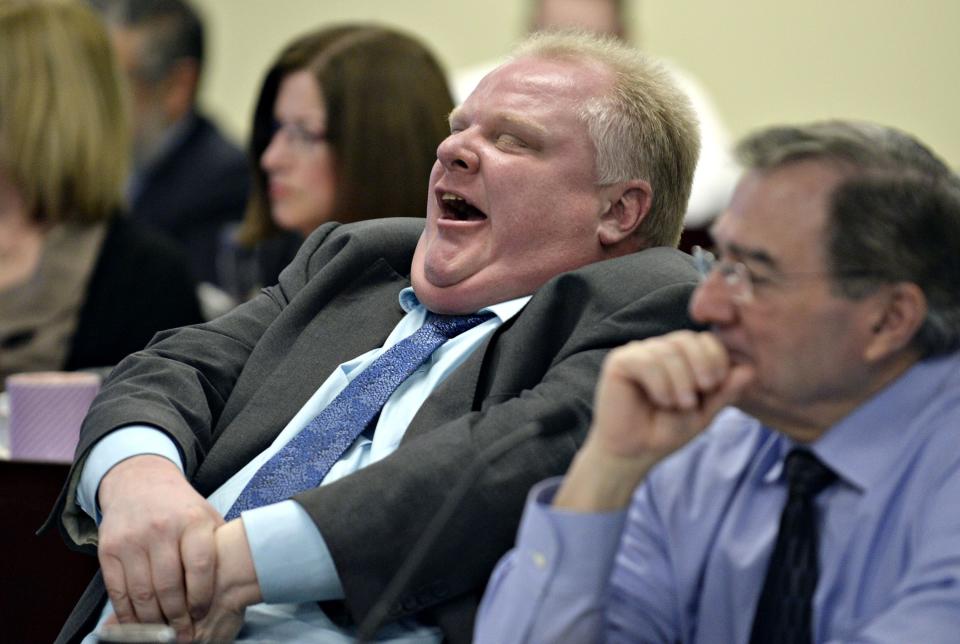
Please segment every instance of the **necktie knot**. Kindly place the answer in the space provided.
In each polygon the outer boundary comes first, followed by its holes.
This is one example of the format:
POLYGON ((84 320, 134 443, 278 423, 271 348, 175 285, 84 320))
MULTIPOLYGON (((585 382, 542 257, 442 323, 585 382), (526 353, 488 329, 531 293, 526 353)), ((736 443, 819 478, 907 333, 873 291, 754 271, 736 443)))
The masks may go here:
POLYGON ((787 455, 785 465, 790 495, 810 499, 815 498, 822 490, 835 481, 837 477, 835 473, 825 465, 810 450, 795 448, 787 455))
POLYGON ((445 315, 430 312, 428 315, 425 324, 433 328, 446 339, 451 339, 489 319, 493 315, 490 313, 482 313, 467 315, 445 315))

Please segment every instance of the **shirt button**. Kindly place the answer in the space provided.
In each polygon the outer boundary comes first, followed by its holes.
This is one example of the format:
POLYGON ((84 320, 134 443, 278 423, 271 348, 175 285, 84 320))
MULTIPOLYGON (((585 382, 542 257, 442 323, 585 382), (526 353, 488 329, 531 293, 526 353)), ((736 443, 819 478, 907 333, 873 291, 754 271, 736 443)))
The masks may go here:
POLYGON ((545 555, 538 551, 532 554, 532 560, 534 564, 537 568, 544 569, 547 565, 547 559, 545 555))

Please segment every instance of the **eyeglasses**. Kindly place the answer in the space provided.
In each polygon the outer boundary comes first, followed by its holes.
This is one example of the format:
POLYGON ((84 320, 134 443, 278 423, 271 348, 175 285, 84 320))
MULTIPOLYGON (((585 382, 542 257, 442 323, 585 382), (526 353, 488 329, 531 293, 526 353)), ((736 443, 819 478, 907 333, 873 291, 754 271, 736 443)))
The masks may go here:
POLYGON ((693 246, 692 251, 695 266, 700 274, 701 283, 707 280, 714 269, 719 273, 733 300, 740 303, 748 303, 754 299, 755 287, 766 286, 792 279, 836 279, 867 278, 882 279, 875 270, 853 269, 835 272, 780 273, 776 280, 766 277, 760 277, 752 273, 745 263, 720 260, 712 253, 699 246, 693 246))
POLYGON ((289 145, 295 150, 299 152, 308 152, 314 150, 318 145, 326 140, 326 132, 313 132, 300 124, 294 123, 285 123, 275 120, 271 124, 270 134, 272 141, 281 132, 289 145))
POLYGON ((753 287, 749 269, 742 262, 731 262, 718 260, 714 254, 699 246, 693 246, 692 254, 696 268, 700 275, 701 283, 706 281, 714 270, 718 271, 733 300, 740 302, 750 302, 753 298, 753 287))

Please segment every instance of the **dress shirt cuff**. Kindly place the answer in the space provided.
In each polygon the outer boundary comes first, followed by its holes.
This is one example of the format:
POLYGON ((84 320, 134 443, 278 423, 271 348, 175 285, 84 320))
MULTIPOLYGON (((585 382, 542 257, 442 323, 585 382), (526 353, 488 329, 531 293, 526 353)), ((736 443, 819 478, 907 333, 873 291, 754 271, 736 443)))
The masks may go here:
POLYGON ((475 641, 479 644, 527 641, 564 643, 598 641, 601 617, 609 582, 610 565, 614 557, 627 511, 591 514, 557 510, 550 505, 563 478, 554 478, 538 483, 530 492, 515 547, 498 565, 491 578, 478 613, 475 641))
POLYGON ((344 593, 329 550, 317 527, 303 508, 296 501, 288 500, 246 511, 241 514, 264 603, 295 603, 343 599, 344 593))
POLYGON ((111 432, 97 442, 90 452, 84 464, 77 493, 77 501, 81 508, 99 524, 102 518, 97 500, 97 495, 101 481, 111 468, 126 459, 134 456, 150 454, 162 456, 170 460, 183 472, 184 470, 179 450, 174 442, 163 432, 153 427, 142 425, 128 425, 111 432))
POLYGON ((608 586, 610 569, 617 550, 627 514, 626 509, 614 512, 590 513, 556 509, 551 504, 563 479, 558 477, 541 482, 532 488, 526 513, 520 529, 517 544, 519 565, 526 567, 532 575, 548 575, 552 594, 580 596, 587 595, 602 596, 608 586))

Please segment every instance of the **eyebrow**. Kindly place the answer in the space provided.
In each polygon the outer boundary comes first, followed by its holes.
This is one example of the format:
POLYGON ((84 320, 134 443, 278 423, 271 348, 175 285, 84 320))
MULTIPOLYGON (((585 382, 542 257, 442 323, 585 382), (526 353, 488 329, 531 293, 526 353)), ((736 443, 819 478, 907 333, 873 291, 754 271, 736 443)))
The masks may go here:
MULTIPOLYGON (((779 271, 778 262, 767 251, 760 249, 749 248, 735 242, 726 242, 723 245, 726 252, 732 255, 741 261, 749 261, 764 265, 771 270, 779 271)), ((719 245, 714 234, 715 230, 712 226, 709 231, 711 237, 714 241, 715 245, 719 245)))
MULTIPOLYGON (((546 136, 550 133, 547 128, 531 120, 515 114, 505 113, 497 113, 491 118, 496 122, 504 122, 516 127, 526 130, 538 136, 546 136)), ((457 106, 448 114, 448 122, 452 124, 454 120, 458 119, 461 115, 463 111, 461 106, 457 106)))
POLYGON ((529 131, 535 135, 543 137, 549 134, 548 129, 540 124, 521 116, 510 114, 501 114, 498 118, 513 126, 529 131))
POLYGON ((461 106, 455 106, 449 113, 447 117, 448 123, 452 123, 453 120, 459 116, 462 111, 461 106))

